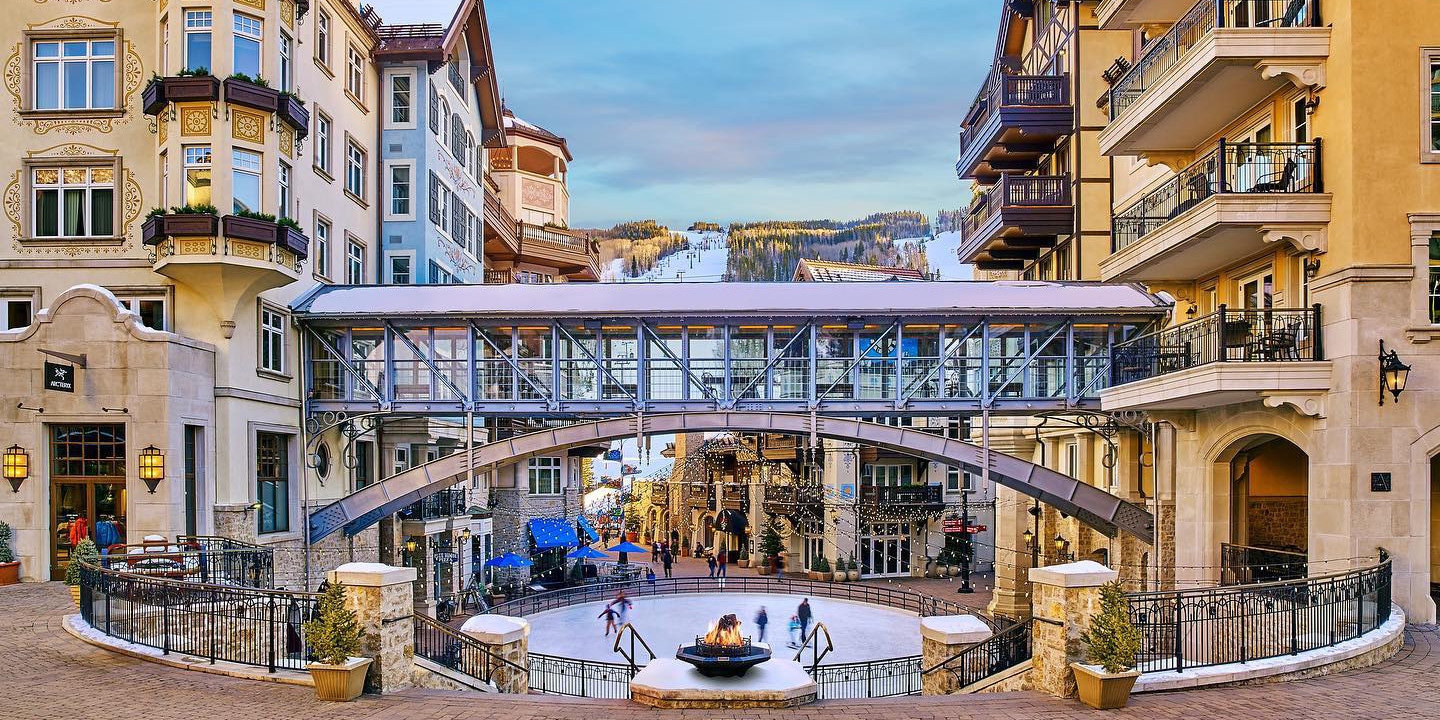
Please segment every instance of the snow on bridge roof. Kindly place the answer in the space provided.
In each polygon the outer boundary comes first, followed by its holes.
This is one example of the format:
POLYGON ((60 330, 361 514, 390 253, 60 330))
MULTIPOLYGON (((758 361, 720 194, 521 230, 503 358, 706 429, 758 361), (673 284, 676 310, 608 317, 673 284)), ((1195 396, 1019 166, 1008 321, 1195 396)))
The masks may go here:
POLYGON ((893 283, 840 282, 826 283, 754 282, 740 283, 601 283, 363 286, 320 286, 296 299, 292 309, 301 317, 318 318, 528 317, 627 317, 820 316, 1051 315, 1153 316, 1164 312, 1169 303, 1135 285, 1071 282, 995 281, 933 281, 893 283))

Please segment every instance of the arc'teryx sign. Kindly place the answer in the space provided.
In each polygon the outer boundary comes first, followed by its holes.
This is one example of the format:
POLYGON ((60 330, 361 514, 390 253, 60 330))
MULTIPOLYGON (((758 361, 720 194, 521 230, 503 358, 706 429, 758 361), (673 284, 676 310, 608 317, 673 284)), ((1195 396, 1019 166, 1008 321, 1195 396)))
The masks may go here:
POLYGON ((43 383, 44 389, 73 393, 75 384, 75 367, 47 361, 44 364, 44 379, 43 383))

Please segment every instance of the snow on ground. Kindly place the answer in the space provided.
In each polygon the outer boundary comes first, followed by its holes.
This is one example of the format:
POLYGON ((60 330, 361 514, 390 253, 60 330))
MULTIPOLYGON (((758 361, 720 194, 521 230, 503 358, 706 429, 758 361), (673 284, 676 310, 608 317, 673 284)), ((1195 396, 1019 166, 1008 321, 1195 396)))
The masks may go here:
POLYGON ((652 269, 633 278, 624 272, 623 260, 614 260, 607 276, 617 282, 718 282, 723 279, 728 260, 728 248, 726 232, 702 232, 686 231, 681 233, 686 236, 689 242, 687 249, 679 251, 665 257, 652 269))
POLYGON ((896 243, 900 245, 919 242, 924 244, 929 268, 932 273, 937 272, 939 280, 973 280, 973 266, 960 263, 957 254, 960 238, 960 232, 951 231, 937 234, 934 238, 926 237, 896 239, 896 243))
MULTIPOLYGON (((796 595, 745 593, 712 593, 706 594, 635 597, 627 617, 658 656, 669 656, 672 648, 693 643, 696 636, 704 634, 723 614, 738 614, 742 634, 759 641, 758 629, 752 620, 760 606, 766 607, 770 620, 766 637, 779 657, 793 656, 793 651, 785 652, 789 621, 803 597, 796 595)), ((814 620, 826 624, 836 647, 825 662, 834 663, 882 659, 921 654, 920 617, 905 611, 848 601, 811 597, 814 620)), ((614 635, 604 636, 604 621, 598 617, 606 603, 594 602, 526 616, 532 627, 528 646, 533 652, 602 661, 623 661, 613 650, 614 635)))

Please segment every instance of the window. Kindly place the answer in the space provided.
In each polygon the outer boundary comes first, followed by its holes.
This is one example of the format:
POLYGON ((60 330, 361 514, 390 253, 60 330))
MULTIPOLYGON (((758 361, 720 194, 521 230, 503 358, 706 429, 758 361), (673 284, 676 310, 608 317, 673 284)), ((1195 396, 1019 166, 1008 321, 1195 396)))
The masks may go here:
POLYGON ((112 109, 116 108, 116 70, 117 44, 114 39, 43 41, 33 43, 34 108, 38 110, 63 110, 112 109))
POLYGON ((557 457, 539 457, 528 460, 528 477, 529 493, 533 495, 553 495, 560 494, 562 489, 561 480, 561 459, 557 457))
POLYGON ((410 468, 410 449, 408 445, 397 445, 394 449, 394 473, 398 473, 410 468))
POLYGON ((234 35, 232 72, 246 75, 252 78, 261 77, 262 55, 263 21, 257 18, 237 13, 233 20, 234 35))
POLYGON ((390 282, 393 284, 411 284, 413 281, 412 268, 412 258, 408 256, 397 255, 390 257, 390 282))
POLYGON ((202 71, 209 72, 213 66, 212 59, 212 13, 208 10, 190 10, 185 12, 185 69, 193 71, 202 71))
POLYGON ((390 93, 391 117, 391 123, 397 125, 409 125, 413 123, 412 100, 412 87, 413 77, 405 74, 396 74, 391 76, 390 93))
POLYGON ((315 124, 314 156, 314 165, 328 176, 331 172, 331 144, 333 124, 330 118, 322 113, 317 112, 315 124))
POLYGON ((1432 234, 1429 240, 1428 251, 1429 262, 1428 267, 1428 298, 1429 318, 1430 324, 1440 324, 1440 234, 1432 234))
POLYGON ((465 138, 466 132, 459 114, 455 113, 451 116, 450 123, 450 136, 449 140, 451 153, 454 158, 463 164, 466 151, 465 138))
POLYGON ((169 196, 169 190, 170 172, 168 151, 162 151, 159 155, 159 161, 158 165, 159 175, 159 207, 170 207, 169 196))
POLYGON ((466 93, 458 56, 450 62, 448 66, 448 78, 451 85, 460 95, 463 100, 466 93))
POLYGON ((366 160, 364 151, 352 141, 347 141, 346 154, 346 166, 345 187, 346 191, 357 198, 364 198, 365 179, 364 175, 366 160))
POLYGON ((467 230, 466 216, 468 212, 458 196, 450 196, 450 233, 452 241, 464 248, 467 242, 466 236, 467 230))
POLYGON ((862 484, 884 486, 896 486, 909 485, 913 483, 913 473, 914 469, 911 464, 872 464, 865 465, 862 474, 862 484))
POLYGON ((278 207, 278 216, 284 218, 293 217, 291 210, 291 166, 281 160, 278 165, 277 176, 278 191, 277 195, 278 207))
POLYGON ((392 165, 390 169, 390 215, 400 217, 413 217, 412 186, 412 168, 408 165, 392 165))
POLYGON ((315 226, 314 241, 314 260, 316 273, 323 277, 329 277, 330 257, 330 240, 332 229, 330 222, 323 219, 317 219, 315 226))
POLYGON ((288 92, 293 91, 293 40, 289 35, 282 32, 279 39, 280 53, 280 63, 278 83, 278 90, 288 92))
POLYGON ((253 152, 237 149, 233 149, 232 172, 232 180, 233 212, 238 213, 246 212, 259 213, 261 208, 261 155, 253 152))
POLYGON ((113 166, 93 167, 34 168, 32 176, 34 201, 33 234, 38 238, 108 237, 114 235, 114 190, 115 170, 113 166))
POLYGON ((317 11, 315 37, 316 41, 315 58, 320 64, 328 68, 331 63, 331 17, 325 10, 321 9, 317 11))
POLYGON ((437 134, 440 138, 441 143, 447 142, 449 137, 449 122, 451 114, 448 102, 445 98, 440 98, 439 102, 438 117, 439 126, 437 134))
POLYGON ((31 324, 33 317, 33 299, 6 299, 0 305, 3 305, 4 313, 0 317, 0 330, 12 330, 26 327, 31 324))
POLYGON ((526 223, 539 226, 554 223, 555 217, 553 213, 544 212, 530 209, 522 209, 522 220, 526 223))
POLYGON ((354 455, 355 463, 354 469, 355 489, 360 489, 371 483, 371 466, 373 455, 373 443, 369 441, 356 441, 354 445, 355 451, 354 455))
POLYGON ((431 222, 438 226, 442 224, 444 216, 440 208, 441 187, 437 176, 435 172, 431 171, 428 177, 428 214, 431 222))
POLYGON ((455 275, 441 266, 436 262, 432 260, 428 262, 428 271, 427 284, 454 284, 458 281, 455 275))
POLYGON ((1072 478, 1078 478, 1080 471, 1080 455, 1078 443, 1071 442, 1066 444, 1064 448, 1065 452, 1064 459, 1064 472, 1072 478))
POLYGON ((267 306, 261 305, 260 312, 259 362, 261 370, 281 374, 285 373, 285 315, 267 306))
POLYGON ((351 239, 347 244, 346 263, 346 280, 348 284, 355 285, 363 284, 365 280, 364 265, 364 246, 351 239))
POLYGON ((257 496, 260 505, 258 532, 262 534, 288 531, 289 527, 289 457, 288 436, 266 432, 257 432, 256 437, 256 462, 257 496))
POLYGON ((183 200, 187 206, 212 205, 211 184, 211 176, 212 154, 210 146, 185 146, 184 151, 184 159, 185 171, 183 200))
POLYGON ((170 25, 167 19, 162 21, 160 33, 161 41, 161 51, 159 61, 159 73, 163 76, 170 76, 169 67, 170 35, 169 31, 170 25))
POLYGON ((150 295, 151 296, 116 296, 122 305, 139 316, 142 323, 149 328, 163 331, 167 330, 165 306, 165 301, 163 297, 150 295))
POLYGON ((362 101, 364 96, 364 58, 358 49, 353 46, 349 46, 347 56, 346 90, 358 101, 362 101))

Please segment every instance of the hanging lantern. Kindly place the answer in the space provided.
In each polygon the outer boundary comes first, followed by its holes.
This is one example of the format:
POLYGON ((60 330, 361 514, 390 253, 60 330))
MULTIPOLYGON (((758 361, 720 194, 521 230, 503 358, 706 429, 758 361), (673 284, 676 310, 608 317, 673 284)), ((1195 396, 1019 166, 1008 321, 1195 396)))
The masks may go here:
POLYGON ((152 444, 139 452, 139 467, 138 471, 139 477, 146 485, 150 494, 154 494, 159 483, 165 476, 165 464, 164 453, 152 444))
POLYGON ((17 444, 11 446, 4 451, 3 457, 3 475, 12 485, 12 492, 17 493, 23 481, 29 477, 29 454, 17 444))

